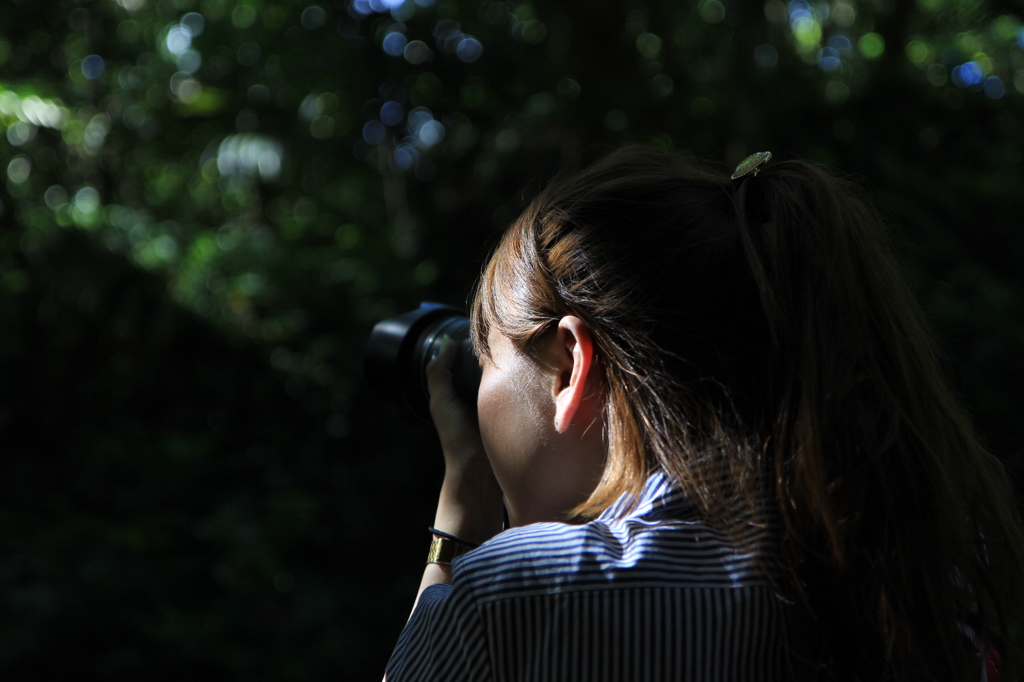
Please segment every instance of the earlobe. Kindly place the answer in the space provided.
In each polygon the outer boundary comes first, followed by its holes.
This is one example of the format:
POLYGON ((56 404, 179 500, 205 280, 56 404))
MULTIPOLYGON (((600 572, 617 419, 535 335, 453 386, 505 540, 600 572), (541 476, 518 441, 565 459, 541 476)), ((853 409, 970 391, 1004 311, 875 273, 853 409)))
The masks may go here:
POLYGON ((559 322, 557 333, 557 349, 560 359, 557 368, 557 383, 555 387, 555 418, 554 425, 557 432, 566 433, 573 423, 585 399, 587 384, 593 370, 594 356, 593 343, 589 328, 576 316, 565 316, 559 322))

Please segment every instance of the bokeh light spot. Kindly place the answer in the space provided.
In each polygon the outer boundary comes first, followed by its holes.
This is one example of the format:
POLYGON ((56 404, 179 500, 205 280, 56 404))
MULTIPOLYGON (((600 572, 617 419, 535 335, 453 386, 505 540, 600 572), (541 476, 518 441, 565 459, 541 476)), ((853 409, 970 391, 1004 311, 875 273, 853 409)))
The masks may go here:
POLYGON ((649 59, 656 59, 662 48, 662 39, 653 33, 646 32, 640 34, 636 40, 636 46, 641 55, 649 59))
POLYGON ((199 100, 202 93, 202 85, 188 74, 184 72, 178 72, 170 79, 170 88, 173 94, 185 104, 192 104, 199 100))
POLYGON ((362 133, 363 138, 369 145, 378 145, 383 143, 387 138, 387 130, 381 121, 373 120, 366 123, 363 128, 362 133))
POLYGON ((422 286, 428 285, 434 281, 440 273, 440 268, 431 260, 424 260, 414 268, 413 275, 414 279, 422 286))
POLYGON ((408 113, 407 126, 411 135, 418 135, 419 129, 425 124, 434 120, 431 111, 424 107, 416 107, 408 113))
POLYGON ((444 138, 445 134, 445 127, 440 121, 432 120, 423 124, 418 130, 417 135, 422 144, 428 147, 434 146, 444 138))
POLYGON ((767 44, 763 44, 754 49, 754 60, 758 67, 767 69, 775 67, 778 63, 778 54, 773 46, 767 44))
POLYGON ((983 85, 984 94, 992 99, 1001 99, 1005 94, 1005 87, 1000 78, 995 76, 985 79, 983 85))
MULTIPOLYGON (((529 114, 537 118, 542 118, 552 113, 558 105, 558 103, 554 96, 546 92, 539 92, 531 97, 526 109, 529 114)), ((481 93, 479 99, 481 104, 484 100, 486 95, 486 91, 482 83, 480 89, 481 93)))
POLYGON ((350 10, 355 13, 363 16, 367 16, 375 12, 370 5, 369 0, 352 0, 349 6, 350 10))
POLYGON ((334 235, 336 244, 341 248, 346 249, 351 249, 357 246, 361 239, 361 233, 358 225, 351 223, 346 223, 337 228, 334 235))
POLYGON ((310 124, 310 131, 312 136, 317 139, 328 139, 333 135, 335 127, 335 121, 329 116, 323 115, 319 115, 312 120, 310 124))
POLYGON ((274 147, 268 147, 260 152, 257 161, 257 171, 260 177, 266 180, 276 179, 280 173, 282 159, 280 151, 274 147))
POLYGON ((88 55, 82 62, 81 70, 85 77, 90 80, 95 80, 101 77, 105 70, 105 63, 102 57, 98 55, 88 55))
POLYGON ((165 44, 168 51, 174 55, 179 55, 183 53, 191 47, 192 36, 188 30, 180 25, 177 25, 170 28, 165 39, 165 44))
POLYGON ((718 0, 706 0, 699 6, 699 11, 702 18, 709 23, 719 23, 724 20, 726 12, 724 5, 718 0))
POLYGON ((99 208, 100 202, 100 198, 97 190, 89 186, 85 186, 78 190, 75 195, 74 200, 74 206, 83 213, 88 214, 95 212, 99 208))
POLYGON ((68 197, 65 188, 59 185, 54 185, 49 187, 44 194, 44 201, 48 208, 52 210, 56 210, 61 205, 67 202, 68 197))
POLYGON ((190 49, 177 57, 175 61, 177 68, 182 72, 192 74, 199 70, 202 63, 202 57, 196 50, 190 49))
POLYGON ((130 19, 126 19, 118 23, 116 31, 118 39, 125 44, 132 44, 137 42, 142 36, 142 30, 138 22, 130 19))
POLYGON ((466 63, 471 63, 475 62, 481 57, 483 50, 482 44, 476 39, 467 35, 463 40, 460 41, 456 50, 456 54, 459 59, 466 63))
POLYGON ((852 3, 841 0, 833 5, 830 15, 832 23, 841 28, 848 28, 854 24, 856 19, 856 9, 852 3))
POLYGON ((254 24, 256 17, 256 12, 255 8, 248 4, 239 4, 232 12, 231 17, 232 23, 235 28, 242 29, 250 28, 254 24))
POLYGON ((780 0, 770 0, 764 4, 764 10, 765 18, 773 23, 780 24, 786 23, 787 19, 787 12, 785 3, 780 0))
POLYGON ((612 132, 622 132, 627 129, 629 122, 628 115, 622 110, 616 109, 608 112, 605 117, 604 123, 606 128, 612 132))
POLYGON ((194 12, 189 12, 182 17, 180 24, 184 29, 188 31, 189 35, 194 38, 202 34, 205 28, 205 18, 201 14, 194 12))
POLYGON ((466 37, 461 31, 458 23, 449 19, 442 19, 436 23, 434 28, 433 33, 437 47, 441 52, 449 54, 454 53, 459 43, 466 37))
POLYGON ((578 98, 581 93, 581 88, 578 82, 571 78, 564 78, 559 83, 557 87, 558 94, 565 99, 570 100, 578 98))
POLYGON ((253 66, 259 61, 261 54, 261 49, 258 43, 249 41, 240 45, 236 53, 236 58, 239 64, 245 66, 253 66))
POLYGON ((930 84, 937 87, 945 84, 948 80, 948 76, 946 68, 942 64, 934 63, 929 65, 926 71, 926 76, 930 84))
POLYGON ((858 48, 863 56, 868 59, 874 59, 878 58, 883 54, 885 47, 883 37, 877 33, 869 32, 860 37, 858 41, 858 48))
POLYGON ((911 40, 906 47, 906 53, 909 60, 914 64, 922 67, 929 58, 931 51, 927 44, 919 40, 911 40))
POLYGON ((161 235, 154 240, 151 246, 154 256, 158 259, 166 262, 175 259, 179 251, 177 243, 170 235, 161 235))
POLYGON ((978 86, 983 82, 985 74, 979 63, 969 61, 954 68, 951 73, 951 79, 954 85, 960 88, 973 88, 978 86))
POLYGON ((547 35, 547 28, 545 24, 538 20, 531 20, 523 24, 521 29, 520 34, 524 42, 535 45, 543 42, 547 35))
POLYGON ((939 143, 939 136, 937 131, 931 127, 925 127, 918 132, 918 142, 922 149, 926 151, 931 151, 937 148, 939 143))
POLYGON ((378 90, 379 96, 381 100, 386 101, 393 100, 402 103, 406 102, 408 98, 408 92, 401 86, 389 81, 386 81, 380 85, 378 90))
POLYGON ((823 57, 819 62, 819 67, 827 72, 840 72, 841 74, 842 68, 841 62, 837 57, 831 56, 823 57))
POLYGON ((810 63, 817 61, 815 57, 822 37, 822 28, 818 12, 806 0, 792 0, 788 6, 790 26, 796 41, 797 51, 810 63))
POLYGON ((391 163, 393 169, 397 170, 406 171, 412 169, 419 159, 419 152, 411 144, 402 144, 397 147, 392 154, 391 163))
POLYGON ((271 92, 269 88, 262 84, 258 83, 251 86, 247 91, 246 96, 248 101, 257 104, 265 104, 271 101, 271 92))
POLYGON ((791 0, 788 5, 787 9, 789 16, 790 25, 795 28, 795 24, 798 20, 805 19, 813 19, 812 9, 806 0, 791 0))
POLYGON ((825 91, 825 98, 827 102, 834 105, 838 105, 846 102, 849 97, 849 88, 845 83, 840 80, 832 80, 827 85, 825 91))
POLYGON ((21 120, 34 126, 40 126, 58 129, 62 128, 69 112, 63 107, 50 100, 45 100, 33 94, 20 100, 14 93, 9 92, 0 92, 0 113, 17 116, 21 120))
POLYGON ((693 118, 699 120, 705 120, 710 118, 715 114, 716 107, 713 101, 707 97, 697 97, 692 100, 690 106, 690 113, 693 118))
POLYGON ((674 83, 671 77, 664 74, 656 74, 651 80, 651 91, 654 96, 659 97, 666 97, 670 95, 674 88, 674 83))
POLYGON ((494 147, 497 152, 501 154, 511 153, 519 148, 521 137, 518 131, 511 126, 500 131, 494 138, 494 147))
POLYGON ((263 180, 272 180, 278 178, 283 160, 283 153, 280 143, 265 136, 249 133, 242 133, 226 137, 218 147, 217 169, 222 176, 238 173, 258 174, 263 180))
POLYGON ((995 65, 991 57, 990 57, 985 53, 979 51, 972 55, 972 61, 976 62, 981 68, 985 75, 991 75, 995 68, 995 65))
POLYGON ((967 55, 972 54, 981 49, 981 43, 978 37, 970 31, 962 31, 955 36, 954 44, 961 53, 967 55))
POLYGON ((318 95, 310 94, 300 103, 298 111, 300 117, 304 120, 311 121, 323 112, 323 103, 318 95))
POLYGON ((386 125, 391 126, 395 126, 399 124, 403 121, 405 114, 404 109, 401 104, 395 101, 390 101, 382 105, 380 112, 380 120, 386 125))
POLYGON ((404 58, 411 64, 416 65, 424 63, 432 60, 433 54, 429 47, 422 41, 418 40, 414 40, 409 42, 404 51, 404 58))
POLYGON ((814 20, 806 10, 801 10, 794 14, 791 20, 791 24, 792 28, 795 33, 804 33, 815 30, 816 22, 814 20))
POLYGON ((845 35, 837 34, 830 37, 827 42, 827 46, 835 50, 839 57, 844 58, 849 57, 853 51, 853 47, 851 41, 845 35))
POLYGON ((7 129, 6 136, 10 144, 16 147, 24 145, 36 136, 37 130, 34 125, 21 121, 17 121, 7 129))
POLYGON ((407 38, 401 33, 396 31, 387 34, 383 41, 382 47, 384 52, 389 55, 395 57, 399 57, 403 55, 408 44, 407 38))
POLYGON ((9 162, 7 169, 7 174, 10 181, 15 184, 21 184, 25 182, 29 179, 31 172, 31 163, 27 156, 23 155, 18 155, 9 162))
POLYGON ((322 8, 316 5, 312 5, 304 9, 300 17, 300 21, 303 27, 308 30, 315 30, 321 28, 326 21, 326 13, 322 8))

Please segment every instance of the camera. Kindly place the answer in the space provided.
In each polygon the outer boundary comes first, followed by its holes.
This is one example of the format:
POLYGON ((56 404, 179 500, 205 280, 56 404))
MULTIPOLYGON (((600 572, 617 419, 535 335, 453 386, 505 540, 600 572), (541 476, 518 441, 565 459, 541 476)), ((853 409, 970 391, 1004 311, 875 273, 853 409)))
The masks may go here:
POLYGON ((470 340, 469 320, 463 310, 438 303, 424 302, 417 309, 378 322, 374 327, 369 338, 365 360, 365 371, 369 385, 377 387, 408 413, 430 423, 429 395, 425 370, 427 364, 440 349, 445 334, 456 347, 456 354, 451 368, 454 388, 458 396, 475 409, 481 371, 470 340))

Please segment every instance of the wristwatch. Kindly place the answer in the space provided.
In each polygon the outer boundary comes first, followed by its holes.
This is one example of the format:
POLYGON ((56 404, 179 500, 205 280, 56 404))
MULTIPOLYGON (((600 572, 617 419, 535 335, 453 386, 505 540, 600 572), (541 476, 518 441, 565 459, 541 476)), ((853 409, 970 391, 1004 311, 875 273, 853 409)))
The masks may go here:
POLYGON ((435 535, 431 543, 426 563, 435 563, 445 565, 450 564, 453 559, 466 553, 475 548, 469 544, 445 537, 436 537, 435 535))

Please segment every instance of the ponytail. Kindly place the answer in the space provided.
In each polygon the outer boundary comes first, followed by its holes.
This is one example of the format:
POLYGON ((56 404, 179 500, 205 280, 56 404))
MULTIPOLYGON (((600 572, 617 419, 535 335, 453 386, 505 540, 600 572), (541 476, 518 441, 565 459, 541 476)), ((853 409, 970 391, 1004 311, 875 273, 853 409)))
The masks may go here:
POLYGON ((817 619, 825 646, 841 670, 858 671, 867 679, 977 679, 986 646, 1002 650, 1004 672, 1016 667, 1021 655, 1020 616, 1024 611, 1021 526, 1000 464, 981 446, 967 416, 954 399, 939 366, 939 354, 917 304, 898 268, 880 219, 854 186, 804 162, 785 162, 743 182, 734 197, 747 260, 757 281, 773 342, 771 393, 777 411, 769 434, 784 560, 794 585, 817 619))

